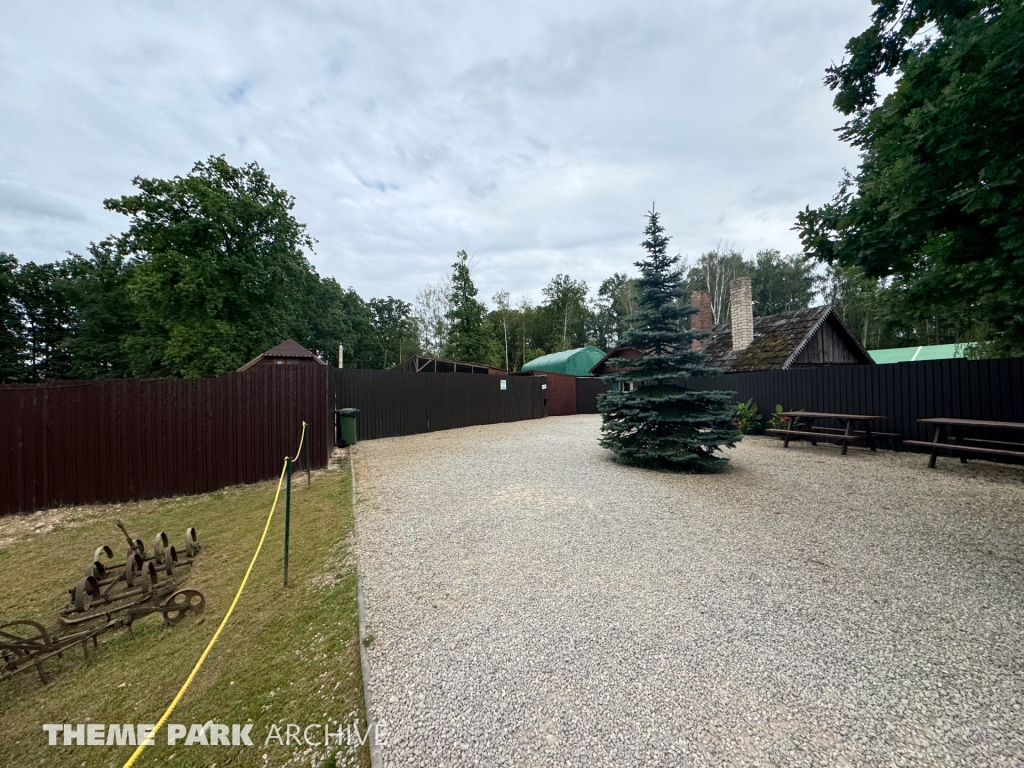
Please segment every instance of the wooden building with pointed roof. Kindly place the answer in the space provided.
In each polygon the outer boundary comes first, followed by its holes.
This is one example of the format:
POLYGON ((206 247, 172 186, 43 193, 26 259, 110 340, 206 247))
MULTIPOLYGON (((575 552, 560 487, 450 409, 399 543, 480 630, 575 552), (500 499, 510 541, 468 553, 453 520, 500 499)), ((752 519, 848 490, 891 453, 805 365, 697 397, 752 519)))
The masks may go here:
POLYGON ((287 339, 257 356, 238 369, 238 371, 242 372, 259 365, 315 365, 326 366, 325 362, 312 352, 291 339, 287 339))
MULTIPOLYGON (((698 310, 691 318, 691 328, 707 332, 707 338, 692 342, 694 349, 703 349, 706 356, 704 364, 728 373, 858 364, 872 365, 874 361, 859 341, 846 326, 832 307, 823 306, 753 318, 750 277, 735 279, 731 286, 731 323, 712 325, 710 298, 706 292, 694 291, 690 300, 698 310)), ((600 377, 619 370, 607 364, 613 358, 636 359, 644 354, 640 351, 629 347, 619 347, 609 352, 590 372, 600 377)))
POLYGON ((706 355, 705 364, 729 372, 759 371, 855 364, 873 364, 871 357, 842 321, 832 307, 824 306, 753 318, 753 337, 745 347, 739 348, 734 344, 731 324, 720 324, 711 330, 712 335, 704 349, 706 355))

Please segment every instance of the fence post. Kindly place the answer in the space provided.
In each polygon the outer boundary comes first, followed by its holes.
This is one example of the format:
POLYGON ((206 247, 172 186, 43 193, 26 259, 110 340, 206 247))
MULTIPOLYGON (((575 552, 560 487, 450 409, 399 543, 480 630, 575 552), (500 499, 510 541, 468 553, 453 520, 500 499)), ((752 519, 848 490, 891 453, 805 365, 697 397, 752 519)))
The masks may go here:
POLYGON ((290 497, 292 474, 292 461, 291 457, 286 457, 286 485, 285 508, 284 550, 283 581, 283 586, 287 589, 288 583, 289 547, 290 517, 290 497))

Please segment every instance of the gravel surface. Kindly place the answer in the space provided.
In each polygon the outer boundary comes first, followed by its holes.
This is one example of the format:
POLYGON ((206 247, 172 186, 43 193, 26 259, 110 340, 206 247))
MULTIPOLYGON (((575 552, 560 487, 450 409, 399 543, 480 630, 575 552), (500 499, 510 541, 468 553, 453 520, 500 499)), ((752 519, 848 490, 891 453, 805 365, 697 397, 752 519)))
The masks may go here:
POLYGON ((358 554, 366 601, 374 716, 384 727, 384 766, 436 766, 1024 765, 1024 468, 946 459, 928 471, 926 456, 852 449, 845 459, 834 446, 793 445, 787 451, 773 438, 746 438, 730 455, 730 471, 716 476, 675 475, 619 466, 597 445, 600 417, 579 415, 361 443, 356 450, 358 554))

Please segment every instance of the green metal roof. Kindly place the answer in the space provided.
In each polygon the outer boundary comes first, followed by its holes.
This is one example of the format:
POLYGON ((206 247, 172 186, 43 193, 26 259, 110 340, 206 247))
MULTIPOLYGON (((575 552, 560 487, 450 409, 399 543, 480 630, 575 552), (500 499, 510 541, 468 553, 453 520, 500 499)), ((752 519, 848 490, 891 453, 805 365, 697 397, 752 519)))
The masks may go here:
POLYGON ((533 371, 581 376, 589 376, 589 370, 602 359, 605 353, 593 346, 589 346, 542 356, 523 365, 522 371, 533 371))
POLYGON ((965 351, 971 344, 945 344, 943 345, 935 345, 874 350, 868 352, 876 364, 931 360, 938 360, 964 357, 965 351))

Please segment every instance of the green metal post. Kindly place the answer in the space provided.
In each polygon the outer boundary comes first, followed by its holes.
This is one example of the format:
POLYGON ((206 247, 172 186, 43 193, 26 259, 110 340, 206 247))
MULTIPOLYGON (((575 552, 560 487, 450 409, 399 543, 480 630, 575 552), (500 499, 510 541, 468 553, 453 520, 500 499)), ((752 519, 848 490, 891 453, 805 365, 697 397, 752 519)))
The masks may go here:
POLYGON ((309 434, 309 425, 306 426, 305 447, 305 458, 307 474, 307 485, 311 484, 311 454, 309 434))
POLYGON ((284 568, 283 585, 286 589, 288 585, 289 540, 290 524, 290 497, 292 474, 292 459, 286 456, 286 484, 285 507, 284 551, 284 568))

